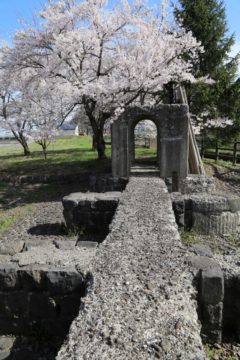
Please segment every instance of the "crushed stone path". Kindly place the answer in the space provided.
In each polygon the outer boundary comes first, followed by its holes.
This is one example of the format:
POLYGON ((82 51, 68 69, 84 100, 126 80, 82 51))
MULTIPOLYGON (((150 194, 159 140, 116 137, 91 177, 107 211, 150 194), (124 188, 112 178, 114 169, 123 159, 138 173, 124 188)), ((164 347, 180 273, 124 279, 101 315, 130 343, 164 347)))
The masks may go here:
POLYGON ((57 360, 130 360, 154 359, 171 360, 207 360, 200 337, 200 325, 197 318, 196 305, 196 294, 192 284, 192 278, 184 261, 185 249, 181 243, 174 216, 171 201, 163 180, 156 177, 131 177, 126 189, 123 193, 114 219, 111 226, 111 232, 98 249, 94 259, 88 267, 93 277, 93 283, 89 288, 88 294, 84 299, 78 316, 72 323, 68 337, 57 355, 57 360))

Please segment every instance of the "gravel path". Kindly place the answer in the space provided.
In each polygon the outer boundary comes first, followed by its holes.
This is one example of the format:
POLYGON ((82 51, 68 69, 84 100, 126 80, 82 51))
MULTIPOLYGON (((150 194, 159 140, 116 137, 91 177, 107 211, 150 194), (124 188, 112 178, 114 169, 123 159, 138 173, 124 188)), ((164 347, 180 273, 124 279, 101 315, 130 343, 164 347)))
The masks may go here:
POLYGON ((68 340, 59 353, 57 360, 75 359, 82 360, 129 360, 157 359, 168 360, 202 360, 206 358, 202 345, 200 335, 200 326, 197 319, 195 293, 191 283, 192 279, 184 262, 185 249, 181 244, 171 205, 170 197, 162 180, 158 178, 132 177, 123 194, 114 220, 112 224, 112 230, 97 252, 95 260, 89 267, 93 275, 93 285, 84 301, 84 305, 80 310, 79 315, 72 324, 68 340))

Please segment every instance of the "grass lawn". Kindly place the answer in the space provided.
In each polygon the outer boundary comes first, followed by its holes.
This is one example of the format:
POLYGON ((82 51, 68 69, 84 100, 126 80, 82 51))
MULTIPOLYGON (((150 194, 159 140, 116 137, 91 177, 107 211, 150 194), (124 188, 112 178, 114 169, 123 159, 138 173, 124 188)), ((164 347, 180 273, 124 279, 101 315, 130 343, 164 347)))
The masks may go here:
POLYGON ((146 160, 147 162, 148 158, 150 160, 157 160, 157 156, 156 149, 151 149, 140 147, 136 147, 135 150, 135 158, 137 161, 140 160, 146 160))
POLYGON ((230 170, 238 172, 240 169, 240 165, 238 162, 236 165, 232 165, 232 161, 218 160, 217 161, 213 159, 204 158, 203 161, 204 164, 209 165, 216 165, 216 166, 224 168, 230 170))
MULTIPOLYGON (((85 137, 67 136, 68 137, 59 138, 54 142, 51 143, 48 148, 48 157, 45 161, 41 151, 41 147, 34 143, 30 144, 31 155, 25 158, 22 153, 22 148, 18 146, 8 147, 0 147, 0 173, 4 174, 4 173, 15 176, 18 175, 52 174, 63 173, 77 173, 86 170, 99 170, 99 171, 108 165, 110 166, 110 160, 102 161, 101 162, 97 160, 97 153, 91 149, 92 142, 91 141, 91 137, 83 136, 85 137)), ((106 153, 109 158, 110 155, 110 148, 108 145, 107 148, 106 153)))
MULTIPOLYGON (((49 145, 47 161, 44 159, 40 146, 34 143, 30 144, 31 155, 27 157, 23 157, 22 147, 18 145, 6 146, 0 147, 0 174, 13 176, 30 175, 43 175, 72 174, 90 171, 110 171, 110 147, 108 146, 106 152, 108 158, 100 162, 97 158, 97 152, 93 151, 91 137, 66 136, 58 139, 49 145)), ((0 236, 13 226, 16 221, 34 212, 34 204, 47 201, 59 201, 65 195, 71 192, 77 191, 81 191, 79 184, 63 184, 59 183, 47 184, 37 184, 33 185, 29 184, 14 185, 6 181, 0 181, 0 236)))

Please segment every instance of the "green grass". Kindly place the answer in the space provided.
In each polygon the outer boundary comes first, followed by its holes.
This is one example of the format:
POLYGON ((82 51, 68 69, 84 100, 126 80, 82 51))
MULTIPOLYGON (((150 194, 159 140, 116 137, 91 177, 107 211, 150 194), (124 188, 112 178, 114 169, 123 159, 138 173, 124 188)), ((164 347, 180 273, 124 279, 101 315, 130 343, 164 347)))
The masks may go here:
POLYGON ((2 235, 8 231, 14 224, 17 220, 23 218, 27 215, 32 214, 34 210, 32 205, 26 205, 24 206, 20 206, 14 209, 9 210, 0 212, 0 235, 2 235))
MULTIPOLYGON (((22 148, 18 146, 8 147, 0 147, 0 173, 11 175, 29 175, 42 174, 73 173, 95 169, 99 169, 100 170, 110 164, 109 159, 105 161, 99 162, 97 158, 97 152, 91 149, 92 144, 91 137, 84 136, 86 137, 67 136, 69 137, 59 138, 48 146, 48 157, 45 161, 41 151, 41 147, 34 143, 30 145, 31 156, 24 157, 22 153, 22 148)), ((108 158, 110 154, 110 147, 108 146, 106 150, 108 158)))
POLYGON ((151 149, 140 147, 136 147, 135 152, 135 158, 136 160, 141 159, 153 158, 157 158, 156 149, 151 149))
POLYGON ((217 165, 221 167, 223 167, 229 169, 236 170, 240 169, 240 165, 238 162, 236 165, 232 165, 232 163, 231 161, 217 160, 204 158, 203 160, 204 164, 208 165, 210 164, 217 165))
POLYGON ((15 214, 9 214, 7 210, 19 208, 19 205, 36 203, 47 201, 58 201, 69 192, 80 191, 80 186, 76 179, 76 184, 66 185, 60 183, 60 181, 55 183, 38 185, 25 184, 19 185, 10 183, 9 179, 27 175, 35 176, 44 175, 58 175, 61 181, 61 174, 79 174, 90 171, 102 172, 111 171, 110 150, 110 146, 107 147, 106 152, 108 158, 102 161, 97 160, 97 152, 92 150, 92 141, 91 137, 87 137, 67 136, 69 137, 58 138, 55 142, 51 143, 48 149, 48 157, 45 161, 40 146, 34 143, 30 144, 31 155, 27 157, 23 156, 22 148, 18 145, 6 147, 0 147, 0 176, 2 176, 2 182, 0 179, 0 209, 4 210, 4 217, 0 215, 0 231, 4 231, 10 227, 15 221, 15 214))
MULTIPOLYGON (((76 173, 89 170, 102 171, 106 168, 110 169, 111 164, 110 160, 111 154, 111 147, 107 144, 106 151, 107 158, 104 162, 97 159, 97 152, 92 150, 92 138, 89 136, 65 136, 51 143, 48 148, 48 156, 46 161, 44 158, 40 146, 34 143, 30 144, 31 155, 26 157, 23 154, 21 146, 0 147, 0 173, 3 174, 16 176, 27 175, 34 175, 39 174, 43 175, 47 174, 76 173)), ((145 159, 145 160, 156 157, 156 149, 136 148, 136 159, 145 159)), ((0 186, 0 193, 1 191, 1 185, 0 186)))
POLYGON ((209 359, 209 360, 213 360, 217 358, 219 357, 217 356, 220 356, 223 351, 220 347, 220 349, 217 349, 213 347, 210 345, 206 344, 205 347, 206 352, 209 359))
POLYGON ((193 230, 186 230, 181 228, 180 231, 180 235, 183 243, 187 245, 190 245, 195 243, 198 242, 197 235, 197 233, 193 230))
MULTIPOLYGON (((205 350, 207 355, 209 359, 209 360, 213 360, 218 359, 220 358, 224 351, 224 349, 222 348, 217 349, 213 346, 208 344, 205 345, 205 350)), ((232 356, 230 355, 226 357, 226 360, 237 360, 235 356, 232 356)))
MULTIPOLYGON (((92 150, 92 138, 88 136, 65 136, 51 143, 48 148, 48 156, 46 161, 44 158, 40 146, 34 143, 30 144, 31 156, 24 157, 21 145, 15 145, 7 147, 0 147, 0 179, 2 177, 2 181, 0 180, 0 208, 7 210, 25 204, 29 204, 47 201, 58 201, 63 196, 70 192, 78 191, 82 191, 78 181, 71 185, 67 184, 63 184, 59 181, 55 183, 37 185, 25 184, 20 185, 9 183, 9 177, 15 179, 21 176, 27 175, 34 176, 44 175, 51 176, 51 175, 58 176, 61 181, 61 174, 79 174, 90 171, 97 172, 111 172, 111 146, 107 144, 106 151, 107 158, 99 162, 97 152, 92 150)), ((153 149, 136 148, 136 158, 150 159, 155 153, 153 149)), ((8 227, 14 219, 12 218, 2 220, 2 228, 8 227)))

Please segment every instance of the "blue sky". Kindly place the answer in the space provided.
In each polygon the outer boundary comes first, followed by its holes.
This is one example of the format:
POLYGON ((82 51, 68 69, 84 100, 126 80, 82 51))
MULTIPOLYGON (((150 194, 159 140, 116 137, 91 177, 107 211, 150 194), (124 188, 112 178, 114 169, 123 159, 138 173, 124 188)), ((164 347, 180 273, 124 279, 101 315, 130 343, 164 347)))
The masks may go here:
MULTIPOLYGON (((32 14, 38 11, 47 0, 0 0, 0 40, 6 39, 9 42, 12 36, 17 29, 21 27, 20 20, 23 19, 27 22, 30 22, 32 19, 32 14)), ((239 19, 240 13, 240 0, 225 0, 226 12, 228 23, 229 28, 231 33, 235 32, 236 38, 236 42, 235 49, 232 50, 235 52, 240 50, 240 23, 239 19)), ((159 2, 156 0, 149 0, 150 3, 159 2)), ((111 0, 111 3, 116 1, 118 0, 111 0)))

